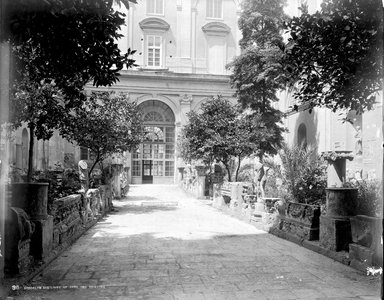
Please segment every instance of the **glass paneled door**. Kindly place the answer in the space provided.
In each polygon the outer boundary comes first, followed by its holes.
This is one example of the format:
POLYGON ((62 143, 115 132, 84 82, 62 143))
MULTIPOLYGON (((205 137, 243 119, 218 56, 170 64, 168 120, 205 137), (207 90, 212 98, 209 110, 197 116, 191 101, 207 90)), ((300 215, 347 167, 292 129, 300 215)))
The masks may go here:
POLYGON ((176 142, 175 125, 175 117, 171 108, 167 105, 157 100, 147 100, 139 105, 141 111, 143 116, 143 127, 145 134, 144 142, 132 153, 132 183, 143 183, 166 184, 174 183, 175 169, 175 146, 176 142))
POLYGON ((152 184, 153 182, 152 165, 153 167, 152 160, 143 160, 142 167, 142 183, 145 184, 152 184))

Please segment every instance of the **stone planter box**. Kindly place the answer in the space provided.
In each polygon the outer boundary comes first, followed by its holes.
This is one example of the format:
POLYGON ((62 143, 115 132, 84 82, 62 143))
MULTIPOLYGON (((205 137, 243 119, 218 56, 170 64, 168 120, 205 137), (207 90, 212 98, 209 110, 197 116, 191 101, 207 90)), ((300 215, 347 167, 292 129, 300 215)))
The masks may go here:
POLYGON ((383 251, 381 243, 382 225, 382 218, 371 217, 363 215, 358 215, 350 218, 352 241, 354 242, 349 245, 351 262, 351 266, 363 271, 370 266, 382 266, 383 260, 383 251))
POLYGON ((301 239, 308 240, 319 240, 319 228, 320 206, 299 203, 289 202, 286 203, 285 215, 280 213, 280 223, 279 228, 283 231, 296 236, 301 239))

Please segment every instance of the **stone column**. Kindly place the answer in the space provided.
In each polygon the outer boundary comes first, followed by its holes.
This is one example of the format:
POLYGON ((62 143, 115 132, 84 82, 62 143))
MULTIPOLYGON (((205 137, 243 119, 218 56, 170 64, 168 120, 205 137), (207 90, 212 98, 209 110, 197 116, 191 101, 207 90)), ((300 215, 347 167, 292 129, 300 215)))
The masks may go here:
MULTIPOLYGON (((236 50, 236 54, 238 57, 241 53, 241 51, 239 43, 242 38, 242 33, 238 25, 236 28, 236 45, 237 45, 236 50)), ((236 5, 238 6, 237 9, 236 13, 237 17, 237 24, 238 24, 241 14, 241 10, 240 5, 236 5)))
POLYGON ((177 56, 179 59, 184 58, 191 58, 190 39, 191 28, 190 11, 190 7, 189 7, 178 0, 176 4, 177 9, 176 13, 177 29, 176 27, 178 45, 177 50, 177 56))
POLYGON ((196 30, 196 21, 197 9, 196 7, 192 7, 191 12, 191 51, 192 69, 192 73, 196 73, 196 30))

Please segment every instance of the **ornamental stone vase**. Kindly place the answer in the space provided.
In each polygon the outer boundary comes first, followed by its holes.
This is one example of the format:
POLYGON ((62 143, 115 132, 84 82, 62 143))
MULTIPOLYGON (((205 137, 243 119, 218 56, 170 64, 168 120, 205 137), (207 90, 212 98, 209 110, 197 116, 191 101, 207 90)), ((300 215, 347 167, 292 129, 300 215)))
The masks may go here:
POLYGON ((345 181, 346 177, 346 159, 352 160, 353 156, 351 151, 329 151, 322 153, 322 157, 326 160, 328 164, 327 169, 327 187, 342 187, 345 181))

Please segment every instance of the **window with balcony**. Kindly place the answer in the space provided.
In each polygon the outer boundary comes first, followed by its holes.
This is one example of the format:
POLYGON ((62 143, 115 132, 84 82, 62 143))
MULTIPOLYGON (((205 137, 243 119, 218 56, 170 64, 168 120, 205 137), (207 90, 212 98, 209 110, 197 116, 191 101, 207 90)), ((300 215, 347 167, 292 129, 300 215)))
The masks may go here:
POLYGON ((164 14, 164 4, 163 0, 147 0, 147 14, 162 15, 164 14))
POLYGON ((207 0, 207 18, 222 19, 223 17, 223 13, 222 0, 207 0))

